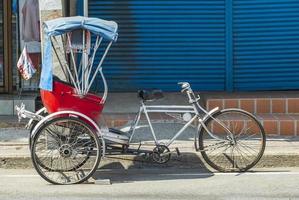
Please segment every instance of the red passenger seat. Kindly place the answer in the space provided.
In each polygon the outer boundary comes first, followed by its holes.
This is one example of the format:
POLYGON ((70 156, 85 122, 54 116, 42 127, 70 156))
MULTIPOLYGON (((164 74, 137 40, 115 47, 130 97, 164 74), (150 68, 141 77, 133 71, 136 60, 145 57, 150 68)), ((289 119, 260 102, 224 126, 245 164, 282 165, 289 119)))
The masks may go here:
POLYGON ((67 110, 76 111, 86 115, 92 119, 96 122, 99 120, 101 112, 102 112, 104 104, 101 104, 102 98, 94 94, 89 93, 84 96, 80 96, 75 93, 75 88, 71 85, 62 81, 59 81, 54 79, 53 84, 53 92, 41 89, 40 92, 42 101, 48 112, 50 113, 67 110))

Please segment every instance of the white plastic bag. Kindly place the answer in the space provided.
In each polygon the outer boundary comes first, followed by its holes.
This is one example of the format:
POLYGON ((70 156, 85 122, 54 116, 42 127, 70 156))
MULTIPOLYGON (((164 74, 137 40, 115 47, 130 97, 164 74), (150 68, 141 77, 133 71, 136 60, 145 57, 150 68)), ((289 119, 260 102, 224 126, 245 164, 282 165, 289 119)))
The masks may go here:
POLYGON ((36 72, 36 69, 33 64, 31 59, 30 59, 29 55, 27 51, 26 45, 25 45, 23 50, 18 61, 17 66, 19 71, 21 75, 25 80, 29 80, 36 72))

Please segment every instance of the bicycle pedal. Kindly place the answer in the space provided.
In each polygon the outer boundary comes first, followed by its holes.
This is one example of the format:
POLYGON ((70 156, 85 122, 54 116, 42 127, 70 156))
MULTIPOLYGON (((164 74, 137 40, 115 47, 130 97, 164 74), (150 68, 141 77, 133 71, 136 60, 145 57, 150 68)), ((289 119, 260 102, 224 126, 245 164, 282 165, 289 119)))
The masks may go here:
POLYGON ((178 148, 176 147, 175 149, 178 156, 182 155, 181 154, 178 148))

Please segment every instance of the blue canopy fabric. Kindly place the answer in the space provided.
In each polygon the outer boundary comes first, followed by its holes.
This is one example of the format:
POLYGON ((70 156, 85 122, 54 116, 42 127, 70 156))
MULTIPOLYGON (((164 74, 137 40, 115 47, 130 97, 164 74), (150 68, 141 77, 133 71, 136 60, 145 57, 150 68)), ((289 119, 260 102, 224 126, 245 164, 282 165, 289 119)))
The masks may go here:
POLYGON ((101 36, 108 40, 116 42, 118 34, 117 32, 118 28, 118 24, 113 21, 108 21, 96 18, 91 18, 79 16, 74 16, 76 17, 67 17, 59 18, 51 20, 44 22, 43 26, 44 28, 44 33, 48 35, 49 36, 55 36, 59 35, 78 29, 84 29, 88 30, 93 33, 101 36))
POLYGON ((40 81, 40 88, 45 90, 52 91, 53 89, 53 74, 52 57, 52 53, 51 36, 58 36, 63 34, 74 30, 83 29, 87 30, 96 35, 100 36, 109 41, 116 42, 118 35, 118 26, 116 22, 112 21, 108 21, 96 18, 92 18, 77 16, 73 17, 67 17, 59 18, 47 21, 43 23, 43 31, 44 37, 43 52, 42 69, 40 81))

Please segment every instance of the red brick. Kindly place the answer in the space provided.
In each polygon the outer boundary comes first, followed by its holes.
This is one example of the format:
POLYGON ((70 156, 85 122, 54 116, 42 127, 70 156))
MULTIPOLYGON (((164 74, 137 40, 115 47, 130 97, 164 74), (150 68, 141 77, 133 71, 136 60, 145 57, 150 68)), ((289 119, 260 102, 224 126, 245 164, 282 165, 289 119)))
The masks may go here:
POLYGON ((112 120, 119 119, 128 120, 129 119, 129 115, 127 114, 105 114, 104 116, 105 120, 112 120))
POLYGON ((278 130, 279 132, 278 127, 278 121, 276 120, 265 120, 263 123, 264 131, 265 129, 266 134, 276 134, 278 135, 279 134, 278 130))
POLYGON ((129 119, 129 115, 127 114, 105 114, 103 119, 108 127, 114 127, 121 126, 125 124, 124 122, 127 122, 129 119))
MULTIPOLYGON (((212 123, 212 132, 216 134, 226 134, 226 132, 223 127, 224 126, 222 126, 218 123, 214 121, 212 123)), ((229 121, 223 121, 221 122, 225 125, 228 125, 229 121)))
POLYGON ((208 100, 208 110, 212 110, 213 108, 218 107, 221 109, 223 109, 223 100, 221 99, 212 99, 208 100))
POLYGON ((299 113, 299 99, 288 99, 288 113, 299 113))
POLYGON ((136 113, 134 114, 128 114, 128 119, 130 120, 134 120, 136 115, 136 113))
POLYGON ((284 99, 272 99, 272 113, 286 113, 286 100, 284 99))
POLYGON ((106 126, 110 127, 114 127, 114 121, 112 120, 107 120, 105 121, 106 125, 106 126))
POLYGON ((119 127, 123 126, 128 123, 128 120, 114 120, 113 124, 114 122, 113 126, 114 124, 114 127, 119 127))
POLYGON ((161 113, 161 119, 166 120, 173 120, 173 117, 165 113, 161 113))
POLYGON ((256 112, 259 113, 270 113, 270 100, 268 99, 257 99, 256 102, 256 112))
POLYGON ((287 120, 283 120, 281 121, 280 122, 280 134, 283 135, 294 135, 295 132, 294 127, 294 122, 295 122, 294 120, 290 120, 286 121, 287 120))
POLYGON ((161 120, 162 118, 161 114, 159 113, 149 113, 149 117, 153 120, 161 120))
POLYGON ((254 99, 241 99, 240 102, 240 108, 247 111, 251 113, 254 113, 254 108, 255 106, 254 99))
POLYGON ((145 114, 142 113, 140 117, 140 120, 143 121, 147 120, 145 114))
POLYGON ((238 102, 238 100, 234 99, 228 99, 224 100, 224 108, 238 108, 239 107, 238 102))
POLYGON ((260 132, 260 128, 256 122, 252 120, 248 121, 247 122, 247 127, 246 127, 248 135, 249 134, 259 134, 260 132))
POLYGON ((233 133, 235 134, 240 134, 242 130, 243 132, 246 125, 244 120, 234 120, 232 121, 231 122, 231 126, 230 130, 235 132, 233 133))
MULTIPOLYGON (((163 113, 163 117, 162 117, 162 114, 160 113, 150 113, 149 111, 148 115, 151 120, 161 120, 165 119, 163 118, 164 116, 165 118, 167 114, 163 113)), ((147 119, 145 114, 143 112, 140 117, 141 122, 142 121, 146 121, 147 119)), ((172 118, 171 118, 170 115, 168 119, 174 119, 172 118)))
POLYGON ((207 127, 209 131, 213 132, 213 123, 209 123, 207 127))
MULTIPOLYGON (((226 121, 222 121, 225 126, 231 131, 234 131, 234 134, 239 134, 243 129, 245 124, 243 120, 228 120, 226 121), (231 126, 228 126, 229 125, 231 126)), ((227 132, 224 127, 219 124, 220 123, 214 122, 213 123, 213 130, 212 128, 213 133, 220 134, 227 134, 227 132)))

